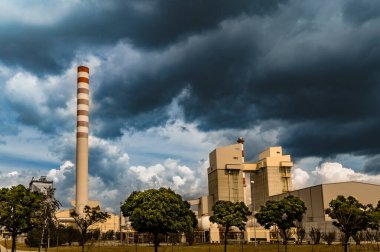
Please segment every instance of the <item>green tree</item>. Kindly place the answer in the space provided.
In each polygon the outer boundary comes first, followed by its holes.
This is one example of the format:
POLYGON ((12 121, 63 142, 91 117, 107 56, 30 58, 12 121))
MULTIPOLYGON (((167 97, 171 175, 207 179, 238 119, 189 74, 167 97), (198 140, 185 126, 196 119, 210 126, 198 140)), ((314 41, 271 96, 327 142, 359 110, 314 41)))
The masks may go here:
POLYGON ((155 252, 157 252, 159 243, 158 234, 164 234, 182 232, 186 232, 193 228, 195 228, 197 223, 195 215, 190 209, 190 204, 187 202, 182 200, 181 196, 177 194, 172 190, 167 188, 162 188, 158 189, 151 189, 144 191, 134 191, 125 201, 121 207, 124 217, 128 216, 133 228, 139 232, 148 232, 152 234, 154 239, 155 252))
POLYGON ((344 251, 347 252, 348 247, 348 242, 351 236, 355 235, 359 231, 367 229, 370 225, 371 215, 370 206, 366 206, 360 203, 358 200, 351 196, 346 197, 339 195, 336 199, 332 200, 329 204, 329 208, 325 209, 325 213, 329 215, 333 220, 334 218, 333 225, 336 226, 343 234, 343 241, 344 251))
POLYGON ((58 226, 58 221, 56 217, 56 213, 59 209, 61 207, 61 203, 55 198, 54 193, 55 189, 53 188, 47 188, 46 193, 42 193, 43 200, 42 203, 42 208, 43 208, 39 217, 39 221, 38 226, 42 231, 40 235, 40 249, 42 249, 43 242, 46 236, 47 243, 49 248, 50 241, 49 240, 50 234, 49 234, 51 229, 54 228, 53 229, 58 226), (46 232, 44 231, 47 231, 47 235, 45 234, 46 232))
POLYGON ((261 206, 260 212, 256 213, 255 217, 260 225, 261 224, 264 228, 269 229, 274 226, 277 226, 280 231, 283 238, 284 239, 285 251, 287 251, 288 231, 291 227, 296 227, 296 222, 302 222, 303 216, 307 209, 305 206, 303 201, 296 197, 290 195, 279 201, 267 201, 264 206, 261 206))
POLYGON ((227 240, 229 228, 233 226, 237 227, 241 230, 244 230, 246 223, 248 219, 247 216, 251 214, 247 206, 242 202, 238 202, 234 203, 229 201, 218 200, 212 208, 213 214, 210 218, 210 221, 221 225, 225 228, 224 241, 224 251, 226 252, 227 246, 227 240))
POLYGON ((305 228, 301 225, 296 225, 296 231, 297 239, 297 243, 302 245, 302 243, 306 235, 306 232, 305 228))
POLYGON ((379 251, 379 237, 380 221, 380 200, 379 200, 376 207, 375 208, 371 207, 370 213, 370 217, 371 221, 370 226, 371 229, 375 230, 375 234, 373 236, 374 240, 375 239, 377 246, 377 250, 379 251))
POLYGON ((110 218, 110 216, 107 212, 103 212, 101 211, 99 206, 93 207, 86 205, 83 210, 83 214, 81 215, 77 213, 73 209, 70 213, 71 217, 73 218, 79 229, 81 237, 82 252, 84 251, 84 246, 87 239, 87 236, 89 228, 93 225, 97 223, 106 221, 107 218, 110 218))
POLYGON ((67 226, 69 227, 63 227, 59 229, 59 242, 63 244, 64 243, 68 243, 70 247, 71 246, 73 242, 79 242, 79 238, 81 235, 79 230, 71 226, 67 226))
POLYGON ((321 234, 322 239, 329 245, 332 245, 333 241, 335 241, 336 237, 336 232, 334 231, 328 231, 330 232, 325 232, 321 234))
POLYGON ((376 207, 369 205, 370 211, 370 220, 371 220, 370 224, 370 228, 374 230, 379 230, 380 226, 380 200, 379 200, 376 207))
POLYGON ((18 185, 10 188, 2 188, 0 191, 0 226, 3 226, 11 234, 12 240, 12 252, 16 251, 16 243, 17 235, 27 232, 35 227, 38 222, 38 218, 42 211, 42 204, 43 198, 41 194, 32 192, 26 188, 22 185, 18 185))

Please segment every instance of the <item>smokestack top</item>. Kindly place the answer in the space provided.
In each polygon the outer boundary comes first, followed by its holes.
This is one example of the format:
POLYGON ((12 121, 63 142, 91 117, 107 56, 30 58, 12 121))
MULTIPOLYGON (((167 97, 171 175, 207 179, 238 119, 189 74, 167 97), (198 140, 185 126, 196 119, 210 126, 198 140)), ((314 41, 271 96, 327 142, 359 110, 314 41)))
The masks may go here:
POLYGON ((78 66, 78 72, 85 72, 89 73, 89 68, 85 66, 78 66))
POLYGON ((243 137, 239 137, 237 141, 237 143, 244 144, 244 140, 243 137))

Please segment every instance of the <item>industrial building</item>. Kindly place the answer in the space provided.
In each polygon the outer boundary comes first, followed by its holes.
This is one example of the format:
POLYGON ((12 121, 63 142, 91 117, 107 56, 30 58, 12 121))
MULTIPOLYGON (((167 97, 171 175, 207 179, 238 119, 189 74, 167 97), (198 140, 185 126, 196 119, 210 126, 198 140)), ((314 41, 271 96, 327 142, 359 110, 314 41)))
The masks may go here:
MULTIPOLYGON (((270 147, 259 154, 257 161, 253 162, 244 162, 244 140, 240 137, 236 144, 216 148, 209 155, 208 181, 209 195, 190 202, 193 208, 197 208, 199 227, 209 234, 210 242, 220 242, 221 238, 220 230, 217 225, 210 223, 209 218, 212 214, 212 206, 219 200, 226 200, 234 202, 243 201, 255 214, 267 200, 280 200, 289 195, 294 195, 304 201, 307 208, 302 224, 307 232, 312 228, 318 228, 324 233, 335 229, 330 218, 324 213, 330 201, 339 195, 356 197, 361 203, 376 205, 380 198, 380 185, 350 181, 346 182, 318 185, 293 191, 291 178, 293 163, 290 155, 284 155, 280 146, 270 147)), ((250 216, 246 227, 245 236, 246 241, 262 240, 270 241, 271 233, 256 223, 254 217, 250 216)))
POLYGON ((313 228, 319 228, 323 232, 327 232, 335 230, 335 228, 332 224, 332 220, 329 216, 325 214, 324 210, 329 207, 329 203, 339 195, 342 195, 346 197, 352 196, 359 200, 363 204, 370 204, 377 205, 377 203, 380 199, 380 185, 351 181, 345 182, 326 184, 322 184, 301 189, 269 197, 270 200, 280 200, 289 195, 295 196, 303 200, 307 209, 303 221, 303 225, 307 231, 313 228))

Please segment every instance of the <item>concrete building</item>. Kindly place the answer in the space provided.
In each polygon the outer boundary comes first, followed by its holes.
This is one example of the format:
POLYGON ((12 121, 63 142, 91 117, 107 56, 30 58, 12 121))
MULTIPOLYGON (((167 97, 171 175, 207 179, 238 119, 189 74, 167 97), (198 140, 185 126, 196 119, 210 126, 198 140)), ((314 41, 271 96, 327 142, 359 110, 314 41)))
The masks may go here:
MULTIPOLYGON (((199 227, 203 230, 209 233, 210 242, 220 242, 220 234, 218 226, 209 222, 209 218, 212 214, 212 206, 219 200, 225 200, 235 202, 243 201, 254 213, 271 196, 292 190, 291 175, 291 169, 293 165, 290 155, 283 155, 281 147, 270 147, 259 154, 259 159, 255 162, 245 162, 244 153, 244 139, 240 137, 235 144, 230 145, 217 148, 209 154, 209 161, 210 165, 207 170, 208 180, 209 195, 190 202, 194 208, 198 207, 197 211, 199 222, 199 227)), ((248 220, 245 236, 245 240, 252 241, 256 239, 269 240, 269 232, 258 225, 252 216, 248 220)))
POLYGON ((48 189, 52 189, 53 187, 53 181, 49 180, 48 180, 46 176, 42 176, 38 179, 34 179, 34 176, 32 179, 29 184, 29 189, 33 192, 38 192, 46 194, 48 189))
POLYGON ((329 207, 329 203, 339 195, 342 195, 346 197, 352 196, 359 200, 363 204, 373 204, 375 207, 380 199, 380 185, 351 181, 345 182, 326 184, 322 184, 293 191, 269 197, 269 200, 280 200, 289 195, 292 195, 297 197, 304 201, 307 210, 303 219, 303 225, 308 233, 312 228, 319 228, 322 232, 337 231, 332 224, 332 220, 329 216, 325 214, 324 210, 329 207))
POLYGON ((255 199, 256 210, 267 201, 269 196, 287 192, 292 190, 291 174, 291 170, 293 163, 290 155, 283 155, 282 151, 282 147, 271 147, 260 153, 258 161, 247 163, 244 160, 244 140, 240 137, 236 144, 226 146, 214 149, 209 155, 210 166, 207 171, 208 173, 208 180, 209 196, 212 202, 211 207, 217 200, 228 200, 234 202, 242 201, 252 208, 252 198, 255 199))
MULTIPOLYGON (((253 162, 245 162, 244 157, 244 140, 240 137, 236 144, 226 146, 217 148, 209 154, 209 159, 210 165, 207 170, 208 176, 208 181, 209 195, 190 202, 193 209, 197 209, 199 223, 199 227, 204 231, 209 233, 210 242, 220 242, 220 235, 218 226, 209 222, 209 218, 212 214, 211 207, 219 200, 228 200, 233 202, 242 201, 251 209, 253 213, 259 211, 261 206, 268 200, 280 200, 288 195, 294 195, 304 201, 307 209, 302 225, 304 226, 307 232, 313 227, 318 228, 323 232, 327 232, 333 230, 337 231, 332 224, 332 220, 324 213, 324 209, 328 208, 330 201, 339 195, 348 196, 353 196, 359 200, 362 204, 371 204, 376 205, 380 198, 380 185, 349 181, 340 183, 324 184, 292 191, 292 182, 291 178, 293 163, 290 155, 284 155, 280 146, 274 147, 270 147, 259 154, 257 161, 253 162)), ((246 241, 263 240, 269 241, 271 238, 270 232, 257 224, 253 216, 250 216, 246 226, 245 237, 246 241)))

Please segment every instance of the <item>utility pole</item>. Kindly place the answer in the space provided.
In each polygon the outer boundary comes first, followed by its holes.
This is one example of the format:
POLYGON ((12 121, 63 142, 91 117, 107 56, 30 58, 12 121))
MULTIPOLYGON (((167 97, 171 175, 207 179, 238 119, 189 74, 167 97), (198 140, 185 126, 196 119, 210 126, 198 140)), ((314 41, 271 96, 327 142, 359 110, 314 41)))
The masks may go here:
POLYGON ((254 183, 256 182, 252 181, 251 182, 252 190, 253 198, 252 196, 253 200, 252 202, 253 212, 252 210, 253 214, 252 213, 253 217, 253 221, 254 235, 254 246, 258 245, 257 244, 256 230, 256 226, 255 209, 255 200, 254 187, 254 183))

